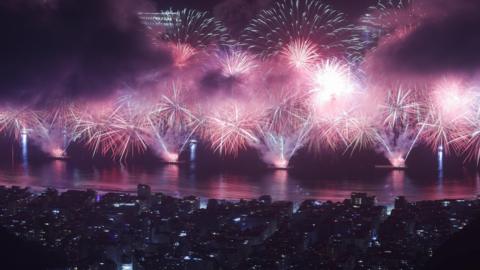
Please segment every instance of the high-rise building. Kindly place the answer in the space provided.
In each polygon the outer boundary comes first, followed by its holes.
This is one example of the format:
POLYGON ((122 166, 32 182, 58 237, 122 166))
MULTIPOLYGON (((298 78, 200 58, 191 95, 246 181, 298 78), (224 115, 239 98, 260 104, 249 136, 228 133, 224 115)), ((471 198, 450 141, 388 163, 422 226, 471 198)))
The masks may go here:
POLYGON ((138 15, 141 21, 146 27, 148 36, 152 39, 152 44, 156 45, 160 45, 159 38, 161 39, 162 35, 169 31, 174 25, 175 21, 179 20, 180 13, 176 12, 169 10, 171 11, 153 12, 139 12, 138 15))
POLYGON ((355 206, 373 206, 376 204, 376 200, 375 196, 369 196, 365 193, 361 193, 353 192, 351 195, 351 203, 355 206))
POLYGON ((166 30, 169 28, 173 27, 174 21, 177 20, 180 15, 180 13, 169 10, 170 11, 154 12, 139 12, 138 15, 143 24, 145 25, 149 28, 157 28, 161 29, 166 30))
POLYGON ((150 186, 142 184, 139 184, 137 187, 137 196, 142 200, 146 200, 150 199, 151 195, 151 190, 150 186))
POLYGON ((408 202, 404 196, 400 196, 396 198, 395 199, 394 208, 397 209, 403 209, 407 207, 408 206, 408 202))

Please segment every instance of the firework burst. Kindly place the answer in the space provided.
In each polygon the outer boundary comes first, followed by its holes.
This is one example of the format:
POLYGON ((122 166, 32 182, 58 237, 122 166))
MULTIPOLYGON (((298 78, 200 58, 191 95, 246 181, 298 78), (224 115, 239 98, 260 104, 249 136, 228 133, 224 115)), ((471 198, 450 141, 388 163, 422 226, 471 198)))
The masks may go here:
POLYGON ((170 46, 172 52, 173 62, 174 65, 179 68, 182 68, 187 66, 190 59, 192 59, 198 52, 198 50, 194 48, 190 45, 189 44, 177 43, 171 43, 170 46))
POLYGON ((269 104, 262 117, 264 121, 261 126, 259 138, 260 141, 257 147, 261 152, 263 160, 276 168, 287 168, 290 160, 296 153, 300 149, 304 146, 308 138, 309 127, 307 119, 308 117, 308 112, 302 101, 300 95, 294 91, 282 90, 273 92, 268 95, 269 104))
POLYGON ((51 157, 61 158, 66 156, 68 147, 70 144, 73 137, 72 129, 74 124, 74 112, 76 109, 74 105, 62 101, 54 110, 48 110, 43 112, 42 122, 42 126, 37 130, 36 134, 39 138, 35 141, 39 143, 43 151, 50 154, 51 157))
POLYGON ((323 60, 321 64, 317 65, 310 75, 312 88, 310 92, 312 100, 312 105, 317 108, 325 108, 326 105, 334 103, 336 108, 341 107, 341 104, 349 99, 355 91, 356 83, 350 71, 350 67, 348 65, 336 60, 323 60))
POLYGON ((177 12, 170 12, 171 16, 171 26, 160 33, 160 39, 164 41, 176 44, 188 44, 193 48, 200 49, 198 48, 204 49, 211 46, 224 45, 228 45, 230 40, 227 29, 223 25, 221 22, 212 17, 211 18, 207 12, 202 12, 190 9, 184 9, 177 12))
POLYGON ((465 161, 474 161, 478 167, 480 164, 480 117, 478 113, 473 117, 468 119, 468 124, 465 129, 459 130, 458 135, 454 140, 452 140, 453 145, 457 147, 465 156, 465 161))
POLYGON ((0 110, 0 132, 8 136, 11 136, 16 139, 19 139, 21 134, 30 132, 38 130, 42 125, 41 119, 40 115, 36 112, 27 107, 15 108, 9 107, 5 107, 0 110))
POLYGON ((469 119, 474 119, 476 111, 476 104, 478 104, 478 95, 464 82, 456 78, 444 78, 435 84, 434 89, 431 95, 430 105, 426 119, 420 124, 421 128, 421 137, 424 142, 434 150, 442 146, 446 154, 451 148, 457 150, 463 134, 468 133, 468 127, 471 122, 469 119))
POLYGON ((385 103, 380 106, 381 112, 382 117, 383 115, 383 124, 387 126, 389 129, 393 129, 402 128, 408 126, 414 119, 418 118, 419 110, 419 103, 414 100, 412 92, 409 90, 405 90, 402 86, 394 90, 389 90, 387 94, 387 99, 385 103))
POLYGON ((319 60, 320 56, 318 52, 317 46, 311 42, 307 40, 294 40, 286 45, 286 46, 281 52, 281 56, 285 58, 291 67, 295 69, 304 70, 308 69, 314 66, 317 61, 319 60))
POLYGON ((247 148, 251 145, 260 142, 257 136, 259 129, 259 114, 249 108, 245 107, 243 104, 239 104, 234 101, 228 101, 215 107, 213 112, 208 116, 206 124, 204 136, 210 143, 213 150, 221 154, 226 154, 237 155, 239 151, 247 148))
POLYGON ((385 144, 384 140, 382 139, 377 130, 375 124, 375 118, 370 115, 364 114, 358 114, 348 120, 345 130, 349 133, 345 133, 344 136, 349 142, 348 148, 353 152, 366 149, 373 146, 377 145, 378 143, 385 144))
POLYGON ((74 123, 72 140, 78 141, 82 141, 92 150, 92 154, 110 155, 115 159, 123 161, 130 156, 145 152, 151 140, 151 129, 147 118, 145 117, 146 113, 130 100, 130 97, 122 97, 112 106, 101 107, 96 110, 77 110, 73 115, 74 123), (85 111, 94 112, 89 113, 85 111))
MULTIPOLYGON (((297 45, 302 45, 302 41, 307 41, 318 46, 318 50, 325 56, 338 56, 353 55, 359 48, 357 43, 358 39, 355 33, 354 27, 347 22, 343 14, 335 10, 331 7, 318 1, 310 0, 283 0, 274 3, 272 8, 261 11, 249 24, 241 36, 242 43, 250 50, 264 58, 268 58, 279 54, 290 46, 293 46, 297 41, 297 45)), ((309 52, 313 48, 309 45, 309 52)))
POLYGON ((172 84, 171 93, 161 95, 160 100, 148 114, 148 119, 156 139, 154 144, 161 157, 170 162, 174 162, 178 161, 179 152, 182 152, 189 141, 198 130, 202 122, 189 108, 187 100, 188 91, 176 84, 172 84))
POLYGON ((123 160, 129 156, 145 152, 152 139, 148 120, 145 116, 146 114, 143 110, 139 109, 138 105, 131 102, 128 96, 119 101, 118 107, 114 111, 109 120, 111 121, 109 125, 103 127, 107 128, 100 131, 100 141, 103 147, 102 153, 111 153, 114 159, 123 160))
POLYGON ((246 52, 234 49, 229 49, 229 50, 218 53, 217 56, 218 65, 221 69, 222 74, 226 77, 232 78, 236 78, 250 74, 254 69, 258 67, 254 57, 250 54, 246 52))
POLYGON ((306 122, 303 127, 294 132, 286 134, 282 134, 274 133, 270 131, 266 130, 262 130, 260 134, 260 139, 261 143, 258 147, 261 151, 263 160, 274 167, 277 168, 283 169, 287 168, 290 160, 296 153, 300 149, 304 146, 307 140, 308 131, 308 127, 306 122))
POLYGON ((210 48, 221 46, 226 46, 231 42, 227 30, 222 23, 214 18, 209 16, 207 12, 202 12, 190 9, 184 9, 180 11, 171 11, 161 13, 169 16, 169 25, 160 31, 156 38, 161 42, 167 42, 172 52, 173 61, 175 66, 179 68, 186 67, 191 60, 200 53, 210 48))
POLYGON ((408 155, 415 144, 419 130, 418 122, 420 119, 420 104, 414 99, 412 91, 400 86, 400 87, 389 89, 385 102, 380 105, 379 120, 380 125, 378 127, 380 139, 380 147, 392 165, 396 167, 405 167, 405 161, 408 157, 408 155))

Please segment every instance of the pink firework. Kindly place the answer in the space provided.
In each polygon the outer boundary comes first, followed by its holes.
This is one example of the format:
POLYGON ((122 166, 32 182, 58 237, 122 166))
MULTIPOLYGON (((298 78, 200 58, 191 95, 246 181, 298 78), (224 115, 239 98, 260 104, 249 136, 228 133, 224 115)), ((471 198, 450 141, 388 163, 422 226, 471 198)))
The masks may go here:
POLYGON ((147 117, 145 117, 146 113, 140 109, 139 104, 133 104, 128 98, 120 103, 110 118, 111 122, 100 134, 104 153, 111 153, 114 159, 123 160, 130 155, 140 154, 146 151, 151 140, 151 131, 147 117))
POLYGON ((258 146, 258 148, 261 152, 264 161, 275 168, 283 169, 287 168, 291 158, 295 155, 297 151, 303 147, 306 142, 309 129, 307 122, 296 131, 285 134, 272 132, 268 130, 262 130, 259 137, 261 142, 258 146))
POLYGON ((381 112, 383 119, 383 124, 387 126, 390 129, 401 129, 415 121, 416 118, 418 118, 419 110, 419 103, 414 99, 413 94, 411 90, 407 90, 400 86, 393 90, 388 91, 387 95, 387 99, 385 103, 380 106, 381 112))
POLYGON ((271 91, 267 98, 268 102, 267 107, 262 118, 264 122, 261 126, 261 130, 259 137, 260 143, 256 145, 262 155, 263 160, 267 163, 276 168, 284 169, 288 167, 290 159, 295 155, 297 151, 303 147, 307 140, 310 127, 308 123, 308 111, 303 102, 304 101, 299 94, 291 90, 282 90, 278 91, 271 91))
POLYGON ((207 141, 209 141, 213 150, 221 154, 226 154, 237 155, 239 151, 245 149, 251 145, 259 142, 257 135, 259 128, 259 115, 253 108, 248 108, 243 104, 233 101, 225 101, 220 104, 215 106, 212 113, 208 115, 205 130, 204 136, 207 141))
POLYGON ((478 101, 478 97, 476 93, 472 91, 468 84, 456 78, 444 78, 435 85, 430 97, 431 101, 424 121, 420 123, 420 135, 423 141, 434 150, 442 146, 447 154, 451 146, 457 146, 459 134, 462 134, 469 124, 467 119, 471 119, 475 114, 475 105, 478 101))
POLYGON ((174 64, 175 67, 182 68, 188 65, 189 61, 199 52, 197 50, 188 44, 180 43, 173 43, 170 47, 172 51, 172 55, 174 64))
POLYGON ((385 155, 393 166, 398 167, 404 167, 409 154, 416 142, 418 136, 419 128, 418 122, 420 118, 420 103, 414 97, 412 90, 406 89, 402 86, 389 89, 385 102, 380 105, 379 120, 379 135, 382 143, 380 146, 385 155))
POLYGON ((461 80, 456 78, 444 78, 435 84, 433 93, 432 94, 432 101, 439 114, 448 121, 462 121, 466 118, 470 117, 475 111, 474 107, 477 103, 478 99, 478 95, 473 91, 472 91, 470 86, 461 80))
POLYGON ((116 106, 103 108, 99 108, 98 112, 97 110, 89 110, 95 113, 76 112, 74 116, 75 122, 73 140, 81 140, 92 150, 93 154, 99 153, 103 155, 111 155, 113 159, 122 160, 131 155, 142 153, 146 150, 151 139, 151 131, 146 114, 140 107, 130 102, 129 97, 124 97, 119 100, 116 106))
POLYGON ((50 156, 60 158, 66 156, 67 149, 72 139, 72 129, 75 122, 74 119, 74 113, 76 109, 74 105, 64 102, 57 105, 56 109, 45 111, 42 118, 42 128, 35 134, 39 137, 36 141, 45 152, 50 154, 50 156))
POLYGON ((202 123, 200 119, 191 110, 188 105, 187 97, 191 96, 191 93, 182 87, 177 86, 177 84, 173 84, 171 88, 171 93, 163 94, 157 104, 152 108, 148 114, 148 118, 155 137, 154 147, 162 158, 169 162, 177 162, 178 157, 193 136, 198 130, 202 123))
POLYGON ((226 52, 221 53, 217 54, 218 64, 220 66, 222 74, 226 77, 237 77, 244 76, 251 73, 258 66, 254 57, 250 54, 246 52, 233 49, 231 49, 226 52))
POLYGON ((353 111, 349 110, 337 114, 318 117, 318 115, 309 119, 310 128, 308 146, 315 153, 319 153, 325 150, 337 151, 348 148, 349 140, 353 131, 352 129, 353 111))
POLYGON ((268 130, 275 133, 288 133, 298 129, 305 122, 308 117, 309 113, 308 109, 305 103, 305 95, 301 95, 298 91, 288 88, 277 90, 268 91, 265 99, 267 103, 262 119, 264 119, 265 125, 268 130))
POLYGON ((111 106, 111 104, 88 104, 74 111, 72 116, 74 122, 72 130, 72 141, 81 141, 92 150, 93 155, 99 153, 104 155, 108 153, 102 151, 102 135, 109 127, 112 121, 112 118, 115 113, 114 109, 111 106))
POLYGON ((458 135, 452 142, 454 146, 458 147, 465 156, 465 161, 474 161, 478 167, 480 164, 480 115, 477 113, 475 116, 468 119, 468 125, 463 129, 459 130, 458 135))
POLYGON ((439 109, 433 106, 432 105, 425 120, 419 123, 420 127, 420 135, 425 144, 435 150, 442 146, 447 154, 450 149, 450 142, 456 138, 455 134, 458 134, 459 130, 462 126, 460 122, 458 122, 453 119, 444 116, 439 109))
POLYGON ((332 102, 341 102, 349 98, 355 91, 356 85, 348 65, 337 60, 326 60, 314 68, 310 75, 312 88, 310 92, 311 93, 313 106, 320 107, 332 102))
POLYGON ((286 59, 291 67, 300 70, 305 70, 310 68, 314 66, 319 59, 320 55, 319 55, 317 46, 313 43, 306 39, 296 39, 286 45, 286 46, 280 53, 282 57, 286 59))
POLYGON ((363 150, 373 146, 377 145, 378 143, 385 144, 384 140, 382 139, 377 130, 375 124, 376 124, 374 116, 360 113, 351 118, 347 123, 346 129, 349 133, 344 134, 344 137, 348 139, 349 143, 348 147, 352 151, 363 150))
POLYGON ((5 107, 0 109, 0 132, 7 135, 12 136, 16 139, 19 139, 22 133, 27 133, 38 130, 42 126, 41 119, 38 113, 34 111, 27 107, 16 108, 10 107, 5 107))

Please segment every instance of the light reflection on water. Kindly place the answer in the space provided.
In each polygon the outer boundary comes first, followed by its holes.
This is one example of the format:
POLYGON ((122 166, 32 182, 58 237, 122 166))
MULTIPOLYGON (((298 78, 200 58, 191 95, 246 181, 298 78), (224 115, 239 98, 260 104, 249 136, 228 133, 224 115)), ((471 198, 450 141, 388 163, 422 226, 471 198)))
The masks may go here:
POLYGON ((162 192, 175 196, 182 196, 193 195, 205 198, 240 199, 246 199, 255 198, 268 193, 276 200, 283 200, 300 201, 307 198, 313 198, 323 200, 340 201, 350 196, 351 192, 366 192, 377 197, 378 202, 382 204, 392 204, 396 196, 403 195, 412 201, 425 200, 464 198, 475 198, 480 192, 480 177, 476 175, 471 175, 460 178, 418 179, 413 179, 407 176, 404 171, 393 171, 371 179, 351 179, 345 178, 339 179, 323 178, 299 179, 292 176, 287 170, 274 170, 256 175, 233 173, 216 173, 208 175, 199 174, 189 169, 175 165, 160 165, 156 168, 126 167, 121 165, 106 168, 86 167, 79 167, 71 163, 59 160, 55 160, 38 166, 30 165, 26 167, 22 165, 0 168, 0 184, 36 187, 54 187, 60 189, 85 189, 90 188, 102 191, 135 191, 137 184, 142 183, 150 185, 155 192, 162 192))

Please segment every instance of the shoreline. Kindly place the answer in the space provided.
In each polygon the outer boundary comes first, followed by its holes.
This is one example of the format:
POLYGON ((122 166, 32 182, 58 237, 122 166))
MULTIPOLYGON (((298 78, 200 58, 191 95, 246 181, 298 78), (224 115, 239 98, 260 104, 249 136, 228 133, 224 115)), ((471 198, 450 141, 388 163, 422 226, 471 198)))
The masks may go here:
MULTIPOLYGON (((12 184, 6 184, 0 183, 0 187, 13 188, 13 187, 26 188, 33 193, 41 193, 50 188, 57 190, 60 194, 71 190, 76 191, 81 191, 94 190, 97 194, 104 195, 110 193, 134 195, 137 195, 137 190, 106 189, 100 189, 85 187, 81 187, 77 188, 73 187, 68 188, 49 186, 32 186, 12 184)), ((152 193, 161 193, 168 196, 179 199, 190 196, 193 196, 199 199, 201 203, 206 203, 211 199, 220 201, 237 202, 244 200, 254 200, 259 198, 255 196, 240 198, 227 198, 229 197, 220 198, 201 196, 190 194, 173 194, 170 192, 152 190, 152 193)), ((260 196, 271 196, 273 201, 282 201, 291 202, 295 205, 298 205, 307 200, 316 200, 322 202, 342 202, 347 199, 349 199, 351 194, 358 193, 364 193, 370 196, 376 197, 375 194, 368 192, 363 192, 351 191, 347 196, 341 199, 335 200, 304 196, 304 198, 297 200, 280 200, 276 199, 269 194, 264 194, 260 196)), ((434 199, 412 200, 403 195, 399 194, 394 196, 393 199, 400 197, 405 197, 408 201, 412 203, 434 201, 467 201, 480 199, 480 194, 470 197, 463 197, 447 198, 449 197, 434 199)), ((394 201, 391 203, 387 203, 376 201, 376 205, 380 206, 384 206, 389 209, 394 207, 394 201)), ((137 185, 145 185, 140 183, 137 185)), ((147 183, 146 185, 150 187, 147 183)))

